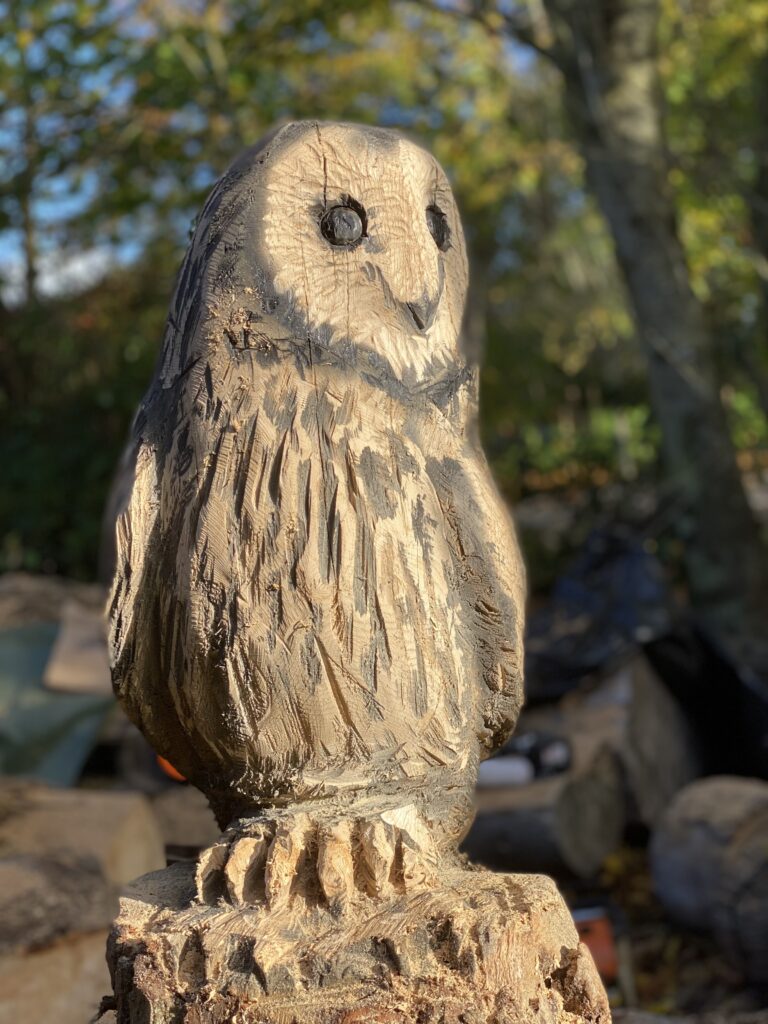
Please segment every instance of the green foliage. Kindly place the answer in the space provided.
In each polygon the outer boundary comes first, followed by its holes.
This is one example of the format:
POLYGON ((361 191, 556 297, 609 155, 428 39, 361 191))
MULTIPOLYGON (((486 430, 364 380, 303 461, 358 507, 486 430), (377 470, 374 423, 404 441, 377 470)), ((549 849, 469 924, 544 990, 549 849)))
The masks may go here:
POLYGON ((0 463, 4 468, 4 481, 0 493, 0 567, 62 572, 87 579, 96 575, 100 524, 106 494, 139 399, 150 376, 162 330, 172 277, 159 252, 138 267, 111 275, 92 290, 73 297, 20 309, 7 316, 2 336, 14 353, 14 377, 0 389, 0 463))
POLYGON ((753 390, 737 390, 733 388, 726 388, 724 397, 728 412, 735 444, 741 452, 755 452, 768 449, 768 421, 753 390))
MULTIPOLYGON (((124 73, 130 52, 122 45, 115 7, 100 0, 8 0, 0 5, 0 17, 6 29, 0 47, 0 229, 22 241, 28 302, 36 300, 38 260, 48 249, 83 243, 77 229, 81 211, 96 183, 95 174, 102 159, 105 128, 111 121, 117 96, 131 86, 124 73)), ((104 231, 107 223, 90 218, 89 241, 95 232, 104 231)))
POLYGON ((758 297, 766 279, 766 257, 753 228, 754 206, 766 203, 755 191, 759 167, 768 157, 768 126, 761 83, 768 72, 768 4, 762 0, 745 4, 737 0, 699 0, 688 9, 671 0, 666 0, 661 49, 668 113, 668 132, 675 165, 672 178, 694 289, 704 303, 717 335, 719 360, 723 379, 749 390, 757 377, 768 373, 765 308, 758 297))
MULTIPOLYGON (((497 474, 510 496, 557 487, 591 487, 653 471, 659 442, 648 406, 646 377, 604 222, 584 192, 582 163, 564 125, 559 77, 522 47, 438 3, 216 0, 206 3, 105 0, 16 0, 0 4, 8 30, 0 50, 0 233, 22 255, 28 296, 0 310, 0 455, 5 471, 0 497, 0 569, 19 565, 91 577, 95 570, 101 508, 133 412, 149 378, 173 282, 191 222, 208 188, 235 155, 278 121, 302 116, 396 125, 426 142, 450 173, 466 220, 474 271, 473 311, 486 312, 467 326, 485 341, 486 361, 482 381, 483 434, 497 474), (81 294, 41 296, 39 269, 46 257, 96 248, 119 264, 81 294)), ((695 286, 721 339, 720 363, 736 442, 747 449, 767 444, 765 421, 749 359, 759 327, 761 258, 752 243, 746 189, 754 173, 760 125, 751 80, 768 44, 768 3, 704 0, 683 7, 668 0, 662 50, 676 193, 695 286)))

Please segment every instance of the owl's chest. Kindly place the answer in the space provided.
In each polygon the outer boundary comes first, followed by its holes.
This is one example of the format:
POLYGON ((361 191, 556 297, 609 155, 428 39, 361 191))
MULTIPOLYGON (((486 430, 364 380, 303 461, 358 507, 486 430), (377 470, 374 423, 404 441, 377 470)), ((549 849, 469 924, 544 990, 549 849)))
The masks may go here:
POLYGON ((319 511, 330 519, 344 512, 359 522, 365 521, 371 529, 386 531, 391 527, 398 529, 401 541, 429 534, 429 517, 439 514, 438 501, 430 475, 430 467, 434 460, 456 450, 461 441, 451 421, 425 400, 406 401, 370 387, 341 386, 332 377, 321 392, 313 390, 306 393, 301 413, 295 420, 294 452, 298 458, 308 458, 315 481, 324 497, 319 511))
POLYGON ((283 374, 265 382, 259 406, 235 439, 230 464, 238 467, 230 484, 238 519, 231 525, 242 540, 238 553, 248 561, 247 576, 256 574, 282 593, 286 587, 300 589, 320 608, 336 595, 350 596, 358 614, 368 614, 380 587, 415 589, 409 600, 414 607, 445 601, 453 570, 449 544, 446 540, 446 512, 435 489, 429 468, 437 456, 455 449, 460 440, 449 419, 423 402, 405 403, 383 391, 331 374, 305 381, 283 374))

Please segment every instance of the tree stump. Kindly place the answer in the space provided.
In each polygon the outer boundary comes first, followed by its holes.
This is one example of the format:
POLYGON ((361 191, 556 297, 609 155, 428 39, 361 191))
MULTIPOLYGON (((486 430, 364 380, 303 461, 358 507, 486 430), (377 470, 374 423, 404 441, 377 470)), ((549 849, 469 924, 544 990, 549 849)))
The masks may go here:
POLYGON ((299 901, 278 911, 246 912, 223 902, 215 906, 195 904, 195 866, 181 863, 139 879, 125 893, 107 954, 116 998, 117 1024, 286 1024, 420 1023, 425 1024, 521 1024, 525 1022, 610 1022, 606 998, 591 959, 553 882, 544 876, 502 875, 455 866, 432 890, 403 895, 376 905, 363 896, 341 918, 317 902, 299 901))
POLYGON ((202 212, 179 278, 157 372, 133 426, 132 487, 117 521, 116 571, 110 604, 110 650, 114 687, 127 712, 158 752, 207 796, 223 833, 197 859, 140 880, 124 900, 109 950, 118 1024, 353 1024, 357 1022, 608 1022, 607 1004, 594 968, 552 883, 543 878, 502 877, 465 867, 456 848, 470 826, 477 768, 511 733, 522 702, 524 575, 514 530, 477 440, 477 371, 459 336, 467 286, 467 263, 461 224, 446 176, 430 155, 391 131, 309 121, 285 126, 241 157, 216 185, 202 212))

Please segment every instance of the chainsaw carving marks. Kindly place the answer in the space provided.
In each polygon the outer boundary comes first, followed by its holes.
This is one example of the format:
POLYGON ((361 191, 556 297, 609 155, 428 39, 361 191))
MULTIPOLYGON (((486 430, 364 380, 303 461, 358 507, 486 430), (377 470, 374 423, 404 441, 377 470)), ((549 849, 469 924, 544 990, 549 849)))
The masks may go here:
POLYGON ((222 825, 260 809, 402 791, 404 805, 428 791, 456 839, 465 827, 478 759, 501 743, 514 723, 520 705, 523 574, 512 528, 475 438, 476 372, 464 359, 458 338, 467 282, 462 229, 448 183, 435 161, 419 148, 388 131, 314 122, 290 125, 242 157, 215 187, 203 211, 179 278, 158 370, 135 423, 135 483, 118 525, 118 566, 111 605, 113 676, 122 703, 156 748, 209 796, 222 825))
POLYGON ((515 723, 521 700, 523 572, 514 532, 477 441, 477 372, 459 342, 468 273, 461 225, 445 174, 428 154, 392 132, 312 121, 289 125, 239 159, 210 193, 182 267, 157 371, 134 424, 132 492, 117 525, 118 562, 110 608, 113 679, 123 706, 159 752, 207 795, 224 832, 198 859, 143 878, 124 897, 108 950, 118 1024, 234 1021, 244 1024, 406 1024, 607 1024, 610 1013, 594 967, 552 882, 538 876, 500 876, 466 866, 456 849, 470 822, 478 762, 501 744, 515 723))

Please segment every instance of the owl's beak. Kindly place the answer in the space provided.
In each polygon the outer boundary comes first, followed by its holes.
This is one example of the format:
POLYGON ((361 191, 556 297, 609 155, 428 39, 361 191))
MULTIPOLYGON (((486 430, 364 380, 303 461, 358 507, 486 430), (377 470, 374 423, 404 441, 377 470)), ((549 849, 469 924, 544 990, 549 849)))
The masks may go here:
POLYGON ((439 296, 431 299, 425 296, 418 301, 406 303, 412 319, 419 331, 424 332, 433 324, 439 304, 439 296))

